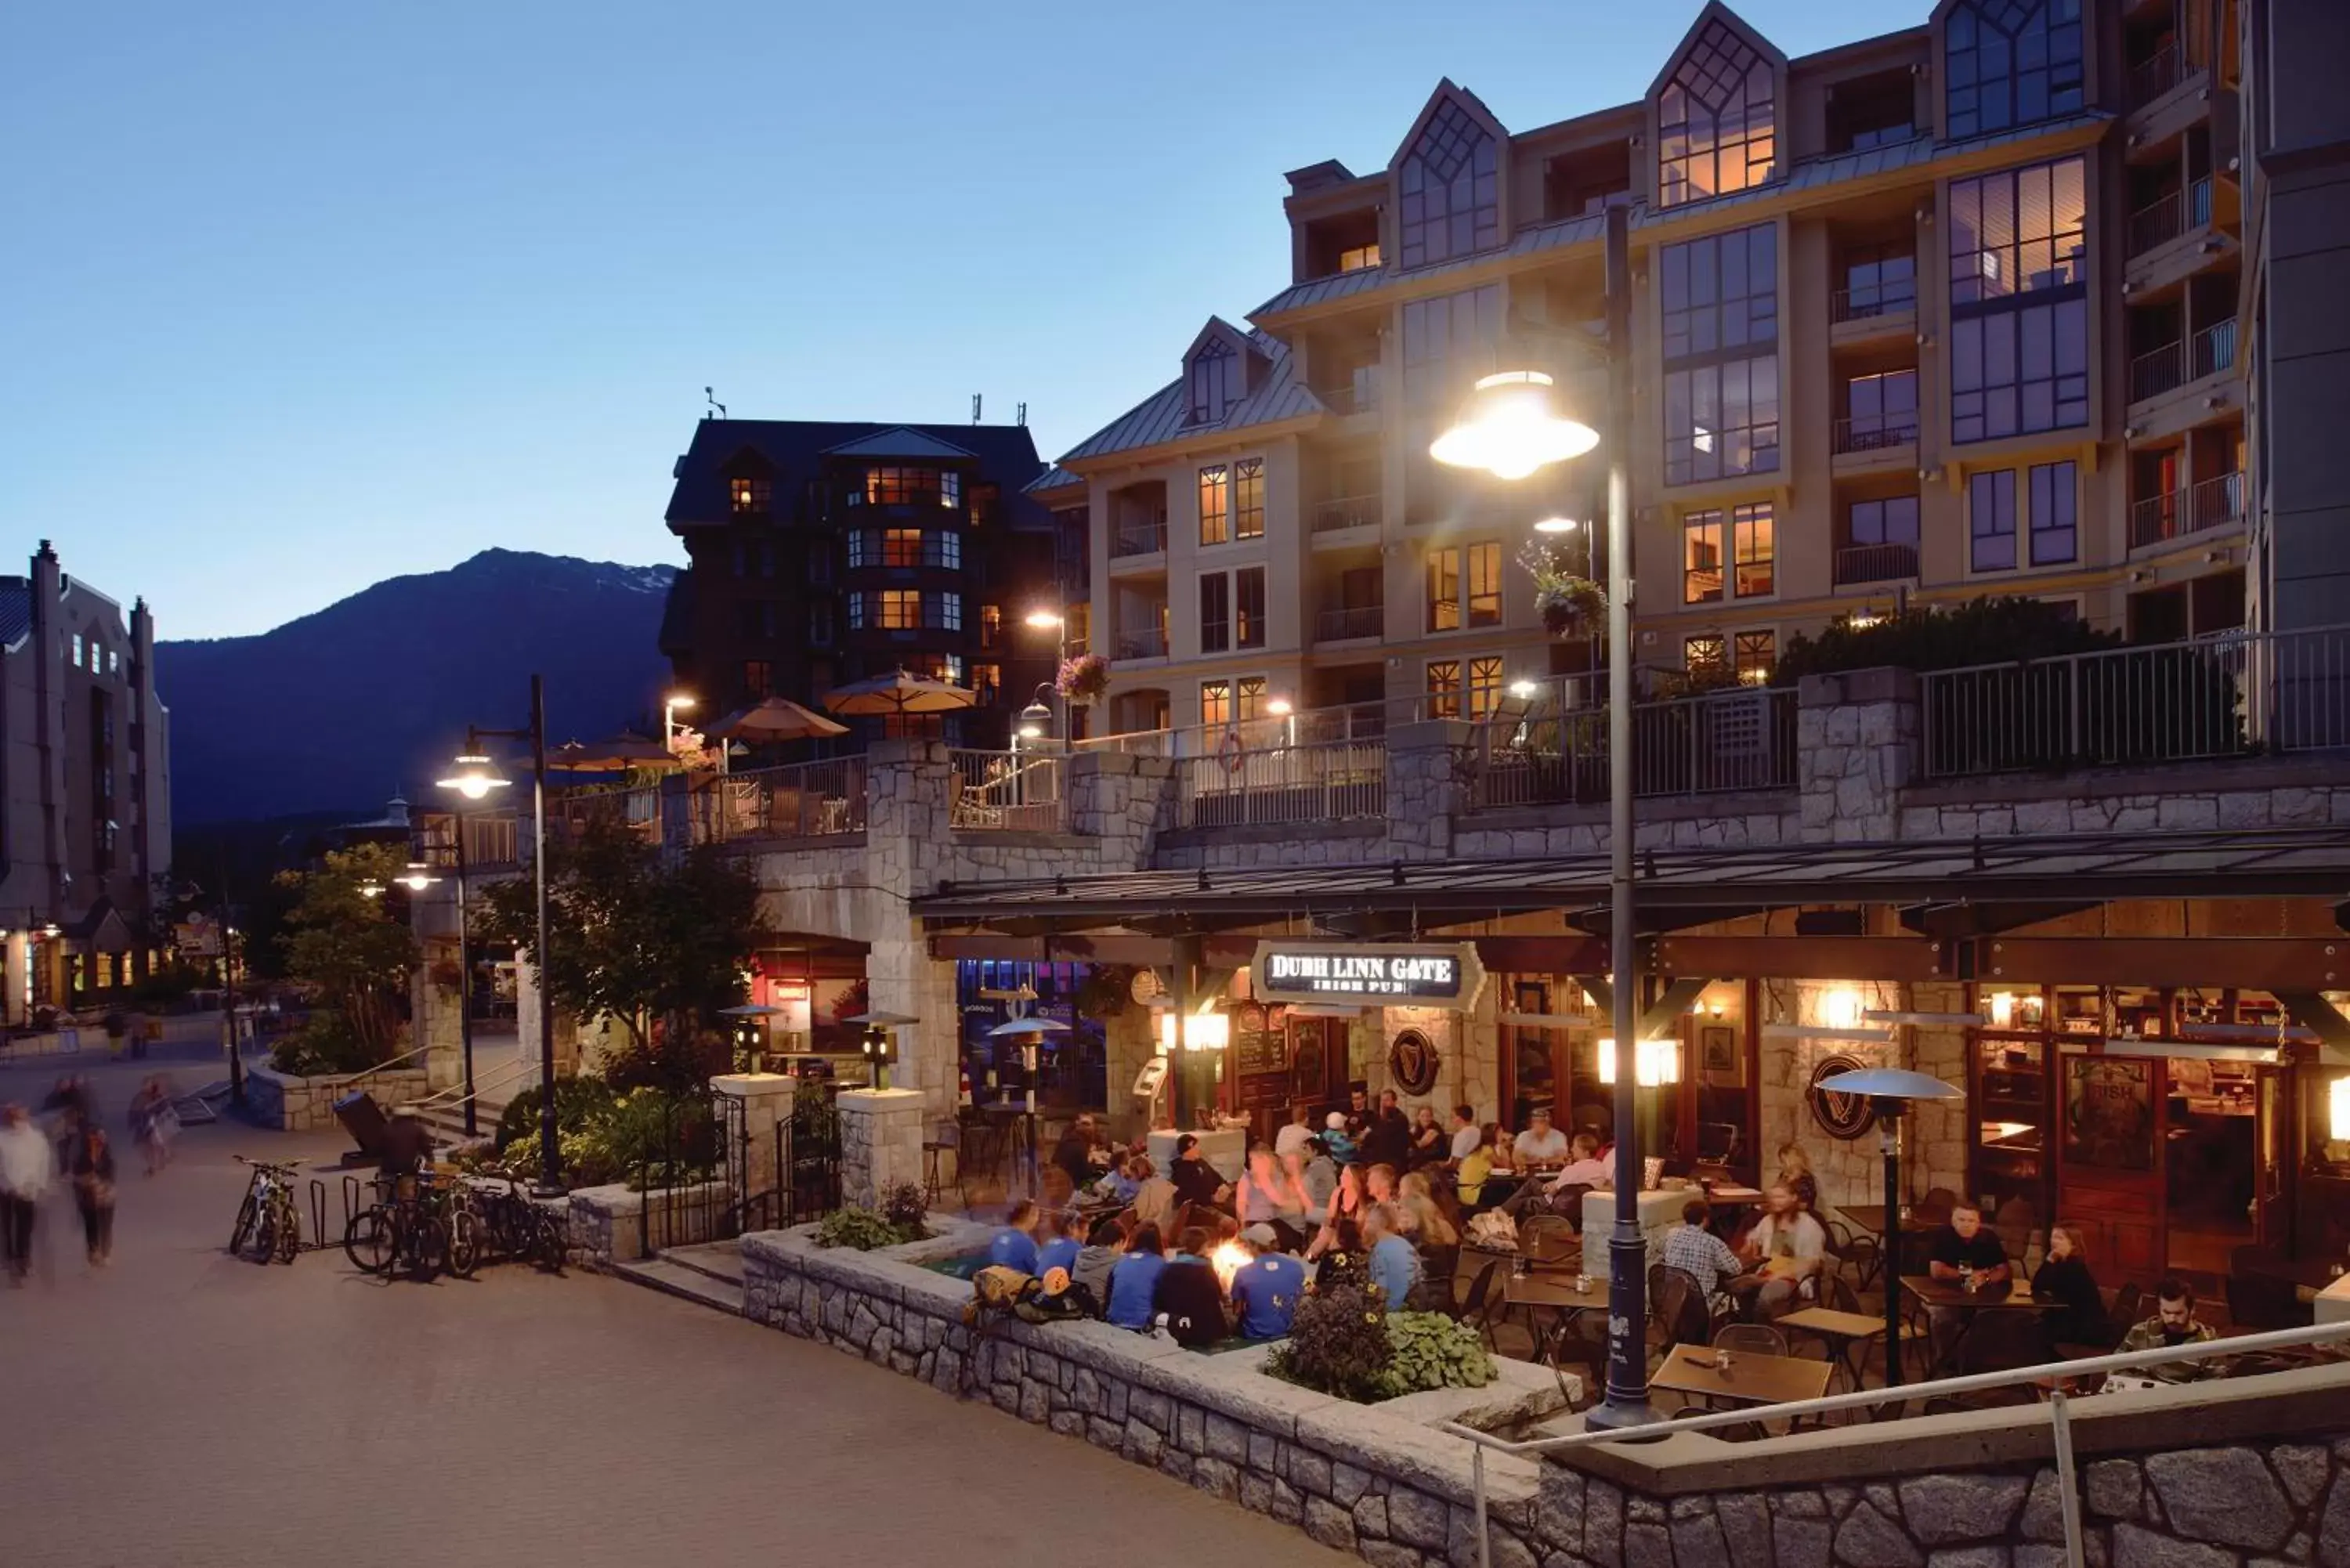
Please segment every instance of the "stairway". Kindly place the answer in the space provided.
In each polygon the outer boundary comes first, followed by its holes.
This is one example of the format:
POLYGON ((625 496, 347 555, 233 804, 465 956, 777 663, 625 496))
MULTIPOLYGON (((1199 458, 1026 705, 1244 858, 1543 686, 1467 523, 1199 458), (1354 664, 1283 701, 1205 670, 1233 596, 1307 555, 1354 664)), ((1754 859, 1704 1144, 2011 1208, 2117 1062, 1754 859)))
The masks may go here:
MULTIPOLYGON (((463 1102, 452 1098, 416 1110, 417 1118, 431 1129, 435 1146, 445 1147, 466 1141, 463 1102)), ((513 1094, 509 1088, 476 1093, 476 1120, 481 1138, 494 1138, 501 1116, 513 1094)))
POLYGON ((743 1303, 743 1269, 739 1241, 724 1241, 666 1249, 650 1261, 615 1262, 614 1272, 625 1279, 717 1309, 730 1315, 741 1315, 743 1303))

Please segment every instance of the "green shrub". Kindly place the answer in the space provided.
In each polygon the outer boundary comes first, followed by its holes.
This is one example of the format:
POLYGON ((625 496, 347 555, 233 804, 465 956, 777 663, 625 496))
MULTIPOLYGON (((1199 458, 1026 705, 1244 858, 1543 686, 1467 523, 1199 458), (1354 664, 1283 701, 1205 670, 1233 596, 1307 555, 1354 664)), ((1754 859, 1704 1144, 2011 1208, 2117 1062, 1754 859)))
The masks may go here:
POLYGON ((355 1030, 338 1009, 317 1009, 273 1048, 272 1064, 277 1071, 298 1076, 354 1074, 379 1065, 384 1058, 355 1030))
POLYGON ((1344 1282, 1328 1291, 1309 1293, 1298 1304, 1287 1343, 1267 1358, 1265 1369, 1274 1376, 1327 1394, 1366 1404, 1386 1397, 1384 1379, 1394 1355, 1387 1319, 1379 1296, 1357 1283, 1344 1282))
POLYGON ((847 1248, 858 1251, 872 1251, 921 1239, 923 1231, 918 1221, 910 1236, 887 1215, 869 1209, 851 1206, 839 1209, 826 1216, 817 1228, 816 1243, 820 1248, 847 1248))
POLYGON ((920 1183, 907 1181, 891 1187, 884 1197, 883 1214, 891 1225, 910 1239, 917 1239, 926 1234, 927 1197, 920 1183))
MULTIPOLYGON (((578 1131, 609 1106, 614 1094, 605 1080, 594 1076, 557 1079, 556 1109, 558 1134, 578 1131)), ((519 1091, 501 1113, 494 1137, 501 1152, 518 1139, 529 1139, 535 1148, 539 1125, 541 1093, 536 1085, 519 1091)))
POLYGON ((1392 1359, 1379 1379, 1382 1398, 1446 1387, 1481 1387, 1493 1381, 1498 1374, 1493 1360, 1474 1331, 1440 1313, 1415 1312, 1391 1315, 1386 1324, 1392 1359))

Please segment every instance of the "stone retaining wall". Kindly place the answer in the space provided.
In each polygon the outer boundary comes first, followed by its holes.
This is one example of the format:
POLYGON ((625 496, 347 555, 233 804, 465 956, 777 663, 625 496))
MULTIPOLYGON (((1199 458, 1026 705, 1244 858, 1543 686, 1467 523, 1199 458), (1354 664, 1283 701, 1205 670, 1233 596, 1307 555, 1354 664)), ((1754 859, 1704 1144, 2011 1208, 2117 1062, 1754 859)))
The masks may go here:
MULTIPOLYGON (((871 1254, 816 1249, 807 1230, 746 1237, 744 1315, 1119 1454, 1388 1568, 1474 1568, 1477 1559, 1471 1444, 1435 1427, 1450 1419, 1497 1430, 1539 1420, 1561 1402, 1550 1373, 1508 1361, 1496 1386, 1355 1407, 1263 1376, 1260 1352, 1207 1357, 1099 1324, 1001 1324, 980 1335, 960 1323, 970 1287, 920 1262, 977 1249, 986 1229, 953 1221, 933 1241, 871 1254)), ((2062 1501, 2045 1410, 2033 1407, 1839 1428, 1756 1446, 1681 1432, 1657 1443, 1584 1449, 1546 1462, 1490 1451, 1485 1465, 1492 1564, 1506 1568, 2065 1568, 2062 1501)), ((2350 1568, 2350 1363, 2260 1377, 2074 1402, 2087 1568, 2350 1568)))
POLYGON ((332 1108, 334 1102, 355 1087, 369 1092, 387 1112, 424 1098, 429 1092, 425 1068, 393 1068, 360 1074, 302 1077, 255 1065, 246 1071, 246 1101, 250 1116, 261 1126, 286 1131, 330 1130, 338 1126, 332 1108))
POLYGON ((723 1183, 708 1183, 656 1192, 648 1210, 647 1195, 620 1183, 577 1189, 567 1194, 571 1251, 588 1266, 609 1268, 615 1262, 630 1262, 645 1256, 645 1231, 650 1225, 652 1250, 720 1240, 720 1223, 733 1199, 731 1189, 723 1183))

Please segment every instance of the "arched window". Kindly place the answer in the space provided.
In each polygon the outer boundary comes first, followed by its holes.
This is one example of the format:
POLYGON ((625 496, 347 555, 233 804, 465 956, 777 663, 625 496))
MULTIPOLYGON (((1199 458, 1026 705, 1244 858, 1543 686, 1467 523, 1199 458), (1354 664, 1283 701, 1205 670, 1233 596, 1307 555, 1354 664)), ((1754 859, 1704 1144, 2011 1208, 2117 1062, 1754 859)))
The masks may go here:
POLYGON ((1213 337, 1201 345, 1190 362, 1187 372, 1189 404, 1188 422, 1194 424, 1218 423, 1223 420, 1230 403, 1237 397, 1237 357, 1232 346, 1221 337, 1213 337))
POLYGON ((2085 103, 2081 0, 1961 0, 1946 17, 1944 38, 1949 137, 1955 139, 1996 131, 2082 110, 2085 103))
POLYGON ((1667 206, 1748 189, 1770 180, 1775 165, 1775 108, 1772 64, 1735 29, 1717 18, 1707 23, 1663 87, 1659 100, 1660 205, 1667 206))
POLYGON ((1414 268, 1492 247, 1500 243, 1497 139, 1458 101, 1448 99, 1438 108, 1399 168, 1399 239, 1402 267, 1414 268))

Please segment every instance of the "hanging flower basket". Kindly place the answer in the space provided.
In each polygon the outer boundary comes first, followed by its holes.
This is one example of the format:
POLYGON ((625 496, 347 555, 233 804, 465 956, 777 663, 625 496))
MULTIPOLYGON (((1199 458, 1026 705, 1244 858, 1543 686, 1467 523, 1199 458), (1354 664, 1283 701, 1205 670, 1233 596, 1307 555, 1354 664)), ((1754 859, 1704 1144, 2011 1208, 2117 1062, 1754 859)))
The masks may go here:
POLYGON ((1076 706, 1090 706, 1106 693, 1110 668, 1109 660, 1104 656, 1089 653, 1061 663, 1055 684, 1056 692, 1066 701, 1076 706))
POLYGON ((1536 589, 1536 605, 1545 629, 1555 638, 1565 639, 1590 635, 1602 628, 1608 608, 1605 590, 1590 579, 1569 575, 1538 576, 1536 589))

